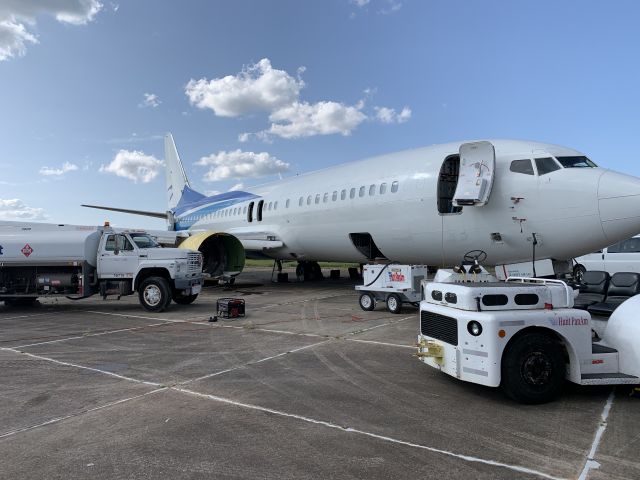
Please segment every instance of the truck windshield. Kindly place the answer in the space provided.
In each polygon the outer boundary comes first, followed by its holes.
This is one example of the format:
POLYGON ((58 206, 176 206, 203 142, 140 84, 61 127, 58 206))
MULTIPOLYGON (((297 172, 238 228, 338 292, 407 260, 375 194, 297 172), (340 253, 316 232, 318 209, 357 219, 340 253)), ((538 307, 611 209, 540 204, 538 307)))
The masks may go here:
POLYGON ((594 168, 598 166, 585 156, 565 156, 563 157, 556 157, 561 164, 564 168, 594 168))
POLYGON ((135 233, 130 234, 132 239, 139 248, 159 248, 160 246, 156 241, 147 234, 135 233))

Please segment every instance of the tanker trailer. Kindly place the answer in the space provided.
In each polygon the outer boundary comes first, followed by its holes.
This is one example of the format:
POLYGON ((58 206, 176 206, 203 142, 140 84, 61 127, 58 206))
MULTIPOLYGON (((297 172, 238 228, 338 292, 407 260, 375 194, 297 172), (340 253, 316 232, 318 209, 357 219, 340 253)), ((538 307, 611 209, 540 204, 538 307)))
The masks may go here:
POLYGON ((38 297, 64 296, 77 301, 98 293, 105 299, 110 295, 125 296, 138 292, 140 302, 145 309, 156 312, 165 310, 173 299, 176 303, 185 304, 193 302, 199 294, 202 283, 202 256, 199 252, 175 248, 162 248, 143 230, 117 230, 110 227, 83 227, 53 226, 49 229, 37 229, 17 226, 13 228, 3 228, 0 232, 0 300, 9 305, 27 304, 34 303, 38 297))

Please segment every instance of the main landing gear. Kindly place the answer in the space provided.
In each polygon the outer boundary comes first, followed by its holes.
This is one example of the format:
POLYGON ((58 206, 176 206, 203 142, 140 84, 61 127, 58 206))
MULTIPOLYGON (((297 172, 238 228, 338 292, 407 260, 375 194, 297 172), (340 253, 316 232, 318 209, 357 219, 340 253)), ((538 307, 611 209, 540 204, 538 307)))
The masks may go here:
POLYGON ((319 263, 315 261, 299 261, 296 270, 296 275, 299 280, 310 281, 316 281, 324 279, 319 263))

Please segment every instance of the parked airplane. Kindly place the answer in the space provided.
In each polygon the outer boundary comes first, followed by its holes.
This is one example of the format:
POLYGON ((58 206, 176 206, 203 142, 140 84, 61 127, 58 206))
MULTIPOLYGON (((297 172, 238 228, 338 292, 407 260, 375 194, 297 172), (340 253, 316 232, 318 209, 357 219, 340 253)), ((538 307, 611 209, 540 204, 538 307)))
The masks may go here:
POLYGON ((474 250, 486 251, 488 265, 551 260, 556 268, 570 269, 569 259, 601 248, 640 232, 640 178, 598 167, 582 153, 566 147, 529 141, 497 140, 452 143, 394 153, 332 167, 315 172, 283 179, 244 191, 234 191, 208 197, 191 189, 172 137, 169 133, 165 138, 165 157, 167 172, 168 212, 152 212, 89 205, 85 206, 167 219, 170 230, 192 234, 182 245, 205 253, 206 271, 213 275, 235 275, 243 269, 245 252, 257 252, 275 259, 299 261, 302 269, 311 274, 318 270, 317 261, 367 262, 377 259, 407 263, 440 266, 458 264, 465 253, 474 250))

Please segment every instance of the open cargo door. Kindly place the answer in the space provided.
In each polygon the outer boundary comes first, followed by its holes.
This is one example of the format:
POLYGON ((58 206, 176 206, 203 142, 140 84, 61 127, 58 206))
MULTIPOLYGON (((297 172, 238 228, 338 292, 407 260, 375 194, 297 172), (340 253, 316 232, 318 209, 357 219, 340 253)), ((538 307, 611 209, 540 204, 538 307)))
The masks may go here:
POLYGON ((459 176, 456 189, 453 200, 453 205, 458 206, 480 206, 484 205, 488 202, 493 183, 495 168, 495 152, 494 147, 490 142, 483 141, 479 142, 467 143, 461 145, 459 150, 460 160, 459 176))

